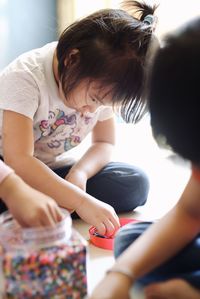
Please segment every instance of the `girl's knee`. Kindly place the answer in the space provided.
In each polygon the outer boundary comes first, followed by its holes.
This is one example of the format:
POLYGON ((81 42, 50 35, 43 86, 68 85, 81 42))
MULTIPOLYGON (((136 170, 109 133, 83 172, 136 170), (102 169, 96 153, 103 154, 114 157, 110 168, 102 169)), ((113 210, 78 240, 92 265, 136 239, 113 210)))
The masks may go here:
POLYGON ((129 180, 128 184, 129 184, 128 188, 126 190, 127 196, 130 200, 130 205, 132 205, 130 210, 134 210, 136 207, 141 206, 145 204, 148 198, 149 191, 150 185, 148 177, 143 171, 139 171, 135 174, 133 174, 133 175, 129 180))
POLYGON ((115 237, 114 244, 114 255, 116 258, 125 250, 142 234, 152 223, 153 222, 140 222, 136 223, 130 223, 122 227, 117 233, 115 237))
POLYGON ((150 185, 149 179, 147 175, 142 171, 140 173, 139 171, 138 178, 138 189, 139 189, 138 193, 140 196, 139 201, 140 199, 140 205, 144 205, 146 202, 148 197, 150 185))

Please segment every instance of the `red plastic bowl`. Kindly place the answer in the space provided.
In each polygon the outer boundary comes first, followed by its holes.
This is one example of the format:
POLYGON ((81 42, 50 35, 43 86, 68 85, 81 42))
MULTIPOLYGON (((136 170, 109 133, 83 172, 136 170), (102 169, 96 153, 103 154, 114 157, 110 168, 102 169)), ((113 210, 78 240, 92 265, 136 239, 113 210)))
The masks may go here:
MULTIPOLYGON (((90 239, 90 243, 91 243, 96 246, 100 248, 106 249, 109 250, 113 250, 114 241, 114 237, 102 236, 98 236, 98 233, 96 236, 97 231, 95 227, 93 225, 89 230, 90 239)), ((119 221, 120 221, 120 225, 121 227, 129 223, 136 222, 134 223, 139 222, 139 220, 130 218, 120 218, 119 221)), ((116 234, 116 231, 115 232, 116 234)))

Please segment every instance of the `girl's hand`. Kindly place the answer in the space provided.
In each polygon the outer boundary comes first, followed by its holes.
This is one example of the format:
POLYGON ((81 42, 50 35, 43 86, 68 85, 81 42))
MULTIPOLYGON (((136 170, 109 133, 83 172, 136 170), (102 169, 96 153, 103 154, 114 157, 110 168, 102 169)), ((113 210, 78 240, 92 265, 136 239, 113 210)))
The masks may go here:
MULTIPOLYGON (((87 194, 87 198, 82 201, 81 205, 76 209, 76 213, 85 221, 90 224, 96 227, 98 232, 103 235, 106 233, 108 235, 112 235, 115 231, 120 226, 118 217, 115 212, 113 208, 109 205, 98 200, 94 198, 87 194)), ((65 179, 66 179, 71 183, 77 186, 84 191, 86 191, 87 176, 83 171, 76 169, 72 168, 68 174, 65 179)))
POLYGON ((87 198, 85 198, 75 211, 83 220, 92 225, 95 226, 99 234, 106 235, 104 234, 111 235, 120 227, 120 225, 119 220, 117 214, 116 215, 114 208, 109 205, 96 199, 89 195, 87 195, 87 198))
POLYGON ((2 197, 13 216, 23 227, 44 226, 55 225, 57 222, 62 220, 63 216, 60 209, 56 203, 53 199, 27 185, 20 177, 13 173, 8 176, 0 185, 0 196, 2 197))
POLYGON ((84 191, 86 191, 87 178, 86 174, 82 171, 76 170, 72 168, 69 172, 65 178, 66 180, 75 185, 84 191))
POLYGON ((129 292, 131 285, 131 283, 129 279, 124 275, 119 273, 116 273, 112 272, 114 273, 109 273, 97 286, 94 290, 89 298, 90 299, 129 299, 129 292))

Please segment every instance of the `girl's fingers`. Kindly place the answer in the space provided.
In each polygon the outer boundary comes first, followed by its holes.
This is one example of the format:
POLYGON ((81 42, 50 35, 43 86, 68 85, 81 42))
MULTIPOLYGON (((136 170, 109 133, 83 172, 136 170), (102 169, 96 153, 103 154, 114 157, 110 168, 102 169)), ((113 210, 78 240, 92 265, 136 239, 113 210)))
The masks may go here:
POLYGON ((27 221, 26 225, 23 225, 23 227, 31 227, 29 228, 34 227, 40 227, 46 225, 42 223, 44 222, 42 221, 46 221, 46 217, 42 216, 38 216, 36 217, 27 219, 27 221))
POLYGON ((61 209, 56 209, 56 218, 57 222, 59 222, 63 220, 64 216, 64 214, 59 210, 61 209))
MULTIPOLYGON (((29 227, 30 225, 28 221, 24 221, 24 220, 20 218, 20 220, 18 217, 17 221, 21 226, 25 228, 25 227, 29 227)), ((15 217, 15 216, 14 215, 14 217, 15 217)))
POLYGON ((118 217, 116 213, 115 212, 109 217, 105 217, 98 225, 98 227, 96 226, 98 233, 103 235, 112 236, 115 232, 120 226, 119 218, 118 217))
POLYGON ((49 213, 44 213, 44 214, 41 219, 41 226, 55 226, 55 222, 56 223, 52 217, 53 216, 49 213))
POLYGON ((102 222, 101 222, 96 225, 95 226, 97 230, 98 233, 102 235, 105 235, 106 231, 106 227, 104 223, 102 222))
POLYGON ((57 205, 53 203, 53 204, 48 205, 49 212, 55 223, 56 223, 62 220, 64 215, 63 214, 60 209, 57 205))
POLYGON ((114 212, 114 217, 113 215, 112 219, 110 219, 112 222, 115 228, 118 229, 120 227, 120 223, 118 215, 114 212))
POLYGON ((55 212, 53 208, 53 205, 49 204, 47 206, 43 207, 42 211, 40 211, 40 214, 38 216, 38 220, 40 221, 40 225, 43 226, 55 226, 56 222, 57 222, 56 220, 56 216, 55 212))
POLYGON ((116 229, 114 225, 111 221, 112 220, 106 219, 104 222, 105 228, 106 226, 106 231, 105 235, 108 237, 112 236, 114 233, 116 229))

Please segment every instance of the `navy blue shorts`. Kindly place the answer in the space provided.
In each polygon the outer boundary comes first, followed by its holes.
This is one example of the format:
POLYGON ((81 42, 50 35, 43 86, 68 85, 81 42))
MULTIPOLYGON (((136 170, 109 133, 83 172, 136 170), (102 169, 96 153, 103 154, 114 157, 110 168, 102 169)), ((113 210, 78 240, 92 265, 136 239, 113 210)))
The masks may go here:
MULTIPOLYGON (((140 285, 144 286, 154 282, 158 282, 168 280, 174 278, 180 278, 185 280, 193 286, 200 289, 200 234, 188 245, 175 256, 161 266, 157 268, 153 271, 141 278, 138 282, 140 285)), ((116 258, 128 247, 153 223, 149 222, 141 222, 139 223, 131 223, 121 228, 118 232, 115 239, 114 248, 114 253, 116 258)), ((160 254, 158 251, 158 255, 160 254)))

